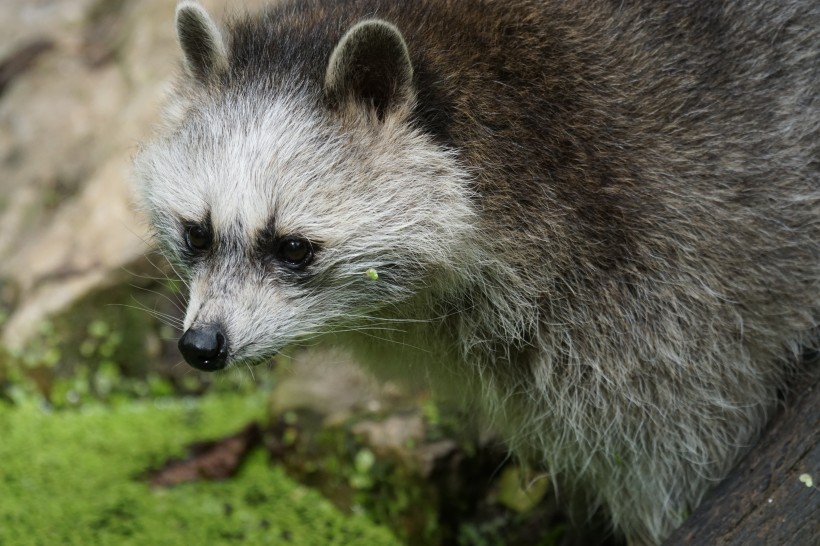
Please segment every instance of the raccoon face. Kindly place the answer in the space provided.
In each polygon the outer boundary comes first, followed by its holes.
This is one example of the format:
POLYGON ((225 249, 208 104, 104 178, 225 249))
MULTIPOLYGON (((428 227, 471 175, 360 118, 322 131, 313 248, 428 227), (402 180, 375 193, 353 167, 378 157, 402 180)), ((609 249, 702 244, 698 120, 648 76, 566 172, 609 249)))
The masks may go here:
POLYGON ((354 26, 340 41, 328 61, 323 91, 326 99, 318 110, 315 97, 296 84, 277 97, 215 90, 213 77, 230 66, 220 31, 198 4, 182 3, 178 9, 177 23, 187 71, 194 85, 202 86, 202 100, 193 100, 173 129, 143 149, 135 161, 144 201, 163 247, 187 276, 190 298, 179 348, 190 365, 210 372, 235 362, 263 362, 286 345, 336 330, 365 328, 401 302, 429 289, 470 258, 466 255, 474 224, 467 177, 454 156, 406 122, 413 101, 412 70, 401 33, 390 24, 370 20, 354 26))

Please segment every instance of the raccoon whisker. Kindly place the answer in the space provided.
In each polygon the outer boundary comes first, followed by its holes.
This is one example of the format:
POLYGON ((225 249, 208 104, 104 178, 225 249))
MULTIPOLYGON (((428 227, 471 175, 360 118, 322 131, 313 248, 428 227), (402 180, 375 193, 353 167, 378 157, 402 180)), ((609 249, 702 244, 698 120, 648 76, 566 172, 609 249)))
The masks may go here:
MULTIPOLYGON (((132 276, 149 280, 161 281, 169 283, 182 282, 186 289, 190 291, 190 287, 186 280, 178 273, 174 266, 168 259, 164 261, 171 267, 173 272, 177 275, 177 279, 172 278, 158 265, 146 255, 146 259, 151 266, 162 276, 158 277, 154 277, 146 275, 140 275, 124 267, 120 269, 132 276)), ((188 304, 179 296, 177 292, 172 292, 179 306, 183 308, 188 304)))
MULTIPOLYGON (((135 236, 145 247, 150 248, 154 248, 156 245, 157 236, 156 238, 156 231, 152 225, 146 237, 142 234, 136 232, 122 222, 120 223, 126 228, 128 232, 135 236)), ((146 252, 145 256, 151 264, 151 262, 148 258, 148 253, 146 252)))
POLYGON ((353 326, 347 326, 343 329, 339 328, 334 328, 334 332, 368 331, 391 332, 395 332, 400 333, 405 331, 399 328, 392 328, 388 326, 384 326, 377 324, 367 324, 369 325, 353 326))
POLYGON ((135 306, 134 308, 143 310, 147 312, 153 316, 158 319, 164 324, 177 330, 181 332, 183 328, 183 322, 176 317, 157 311, 135 306))
POLYGON ((170 281, 173 282, 177 281, 182 283, 185 288, 187 293, 190 293, 191 289, 190 283, 186 276, 181 274, 173 263, 169 262, 171 268, 177 278, 170 281))
POLYGON ((171 366, 171 369, 174 370, 180 366, 182 365, 186 365, 186 367, 185 376, 191 373, 195 370, 187 365, 187 363, 183 360, 180 360, 171 366))
POLYGON ((190 291, 191 287, 188 281, 185 276, 180 273, 175 265, 172 260, 166 260, 169 266, 180 281, 181 281, 188 291, 190 291))
MULTIPOLYGON (((180 274, 172 260, 161 254, 158 254, 168 266, 177 277, 177 280, 181 281, 186 288, 190 290, 190 285, 183 275, 180 274)), ((164 269, 156 263, 146 254, 146 259, 151 266, 164 276, 166 281, 173 282, 176 280, 167 276, 164 269)))
POLYGON ((123 223, 121 223, 126 229, 129 233, 133 235, 144 244, 148 247, 153 246, 154 241, 156 238, 154 229, 149 229, 149 233, 146 236, 135 231, 128 226, 123 223))
POLYGON ((447 317, 436 317, 429 319, 421 319, 382 317, 384 316, 375 317, 370 315, 348 314, 344 317, 351 319, 359 319, 379 321, 383 323, 402 324, 428 324, 447 317))
MULTIPOLYGON (((333 328, 334 333, 356 333, 374 339, 391 344, 416 350, 429 354, 431 351, 427 349, 405 342, 377 335, 377 332, 403 332, 399 330, 383 328, 382 329, 366 327, 349 327, 345 328, 333 328)), ((317 332, 317 333, 301 339, 310 340, 320 338, 327 334, 324 332, 317 332)))
MULTIPOLYGON (((129 286, 136 289, 147 292, 151 292, 166 299, 178 310, 184 313, 184 309, 187 305, 187 302, 175 290, 167 293, 147 288, 138 284, 129 283, 129 286), (173 296, 173 300, 169 299, 173 296)), ((136 276, 140 278, 153 281, 158 281, 168 283, 172 283, 177 282, 172 279, 144 276, 136 276)))
POLYGON ((124 272, 133 277, 140 279, 148 280, 152 281, 173 282, 173 279, 172 279, 166 275, 160 276, 154 276, 142 274, 137 273, 125 267, 119 268, 124 272))
MULTIPOLYGON (((171 284, 175 284, 179 282, 185 282, 178 278, 173 278, 160 271, 164 275, 157 277, 158 276, 145 275, 139 274, 123 267, 122 270, 131 276, 140 279, 171 284)), ((186 307, 186 302, 179 295, 181 292, 175 290, 171 292, 179 306, 186 307)), ((142 287, 131 285, 137 288, 142 288, 142 287)))
POLYGON ((156 290, 151 289, 137 285, 128 283, 130 286, 141 291, 154 294, 161 297, 167 301, 178 311, 183 314, 185 314, 184 303, 176 301, 166 294, 156 290))
MULTIPOLYGON (((148 280, 170 282, 176 281, 173 279, 158 265, 146 254, 145 257, 146 261, 161 275, 157 277, 138 273, 125 266, 120 267, 121 270, 129 275, 134 277, 148 280)), ((170 266, 170 262, 169 262, 163 258, 170 266)))
POLYGON ((150 308, 140 304, 136 305, 113 303, 111 304, 106 304, 110 306, 124 307, 139 310, 148 313, 158 319, 165 324, 181 331, 183 321, 177 317, 150 308))
MULTIPOLYGON (((285 352, 281 352, 276 355, 275 359, 279 359, 280 358, 287 360, 293 361, 294 360, 294 356, 285 352)), ((274 359, 272 359, 271 362, 272 366, 274 363, 274 359)))
POLYGON ((113 306, 130 308, 146 312, 157 318, 161 319, 164 324, 177 328, 182 325, 182 320, 175 316, 164 313, 141 304, 135 305, 113 303, 106 306, 113 306))
MULTIPOLYGON (((188 284, 185 280, 184 276, 180 275, 174 264, 172 260, 165 258, 162 254, 158 254, 177 276, 185 285, 185 286, 189 288, 188 284)), ((165 270, 156 263, 150 257, 146 256, 146 258, 151 266, 152 266, 159 272, 165 275, 165 270)), ((167 278, 168 281, 173 279, 167 278)))

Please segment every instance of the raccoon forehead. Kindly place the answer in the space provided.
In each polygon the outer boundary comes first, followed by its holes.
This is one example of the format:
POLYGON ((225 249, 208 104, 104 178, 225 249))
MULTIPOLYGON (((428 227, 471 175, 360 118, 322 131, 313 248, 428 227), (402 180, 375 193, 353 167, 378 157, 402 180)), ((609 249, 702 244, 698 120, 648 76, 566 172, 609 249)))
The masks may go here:
POLYGON ((290 100, 268 101, 264 109, 238 101, 227 101, 204 108, 194 114, 171 135, 144 152, 137 160, 137 172, 143 176, 149 208, 162 210, 181 219, 196 220, 209 216, 214 226, 242 224, 249 234, 265 227, 276 212, 277 194, 291 186, 304 188, 306 183, 319 178, 321 158, 334 156, 330 151, 334 134, 308 110, 290 100))
POLYGON ((209 216, 215 230, 240 225, 246 241, 273 225, 279 234, 298 234, 331 244, 365 234, 379 233, 385 241, 394 235, 406 238, 411 231, 421 239, 432 237, 442 225, 446 233, 472 213, 466 174, 452 155, 406 123, 388 121, 369 125, 365 119, 360 125, 335 121, 322 112, 305 106, 308 101, 284 98, 261 103, 243 100, 210 105, 194 115, 150 155, 147 193, 150 209, 185 220, 197 220, 209 216))

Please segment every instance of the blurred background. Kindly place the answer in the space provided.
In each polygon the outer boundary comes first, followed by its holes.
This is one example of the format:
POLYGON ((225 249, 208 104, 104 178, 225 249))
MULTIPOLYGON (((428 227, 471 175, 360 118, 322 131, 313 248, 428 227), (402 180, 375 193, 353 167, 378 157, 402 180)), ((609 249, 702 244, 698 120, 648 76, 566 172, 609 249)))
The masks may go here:
MULTIPOLYGON (((67 388, 58 401, 53 389, 79 365, 96 358, 106 373, 121 373, 123 378, 159 378, 181 392, 201 394, 208 389, 215 376, 194 373, 183 364, 173 344, 179 333, 176 327, 185 307, 185 294, 168 264, 153 249, 148 228, 135 203, 131 161, 139 143, 149 138, 178 63, 173 23, 175 2, 167 0, 4 0, 0 9, 0 269, 0 339, 7 355, 21 361, 35 378, 38 390, 54 404, 69 404, 87 394, 97 397, 104 394, 92 381, 92 393, 67 388)), ((224 10, 224 2, 211 2, 208 6, 218 13, 224 10)), ((109 385, 114 392, 124 389, 125 381, 109 385)))
MULTIPOLYGON (((493 436, 449 408, 440 407, 423 392, 406 392, 396 385, 375 385, 342 354, 328 350, 301 351, 268 365, 210 375, 191 370, 176 353, 177 327, 185 305, 184 288, 152 246, 143 218, 135 211, 130 163, 138 143, 149 137, 178 62, 171 0, 1 0, 0 5, 0 463, 0 544, 173 544, 201 539, 207 544, 558 544, 569 540, 547 478, 509 460, 493 436)), ((229 10, 259 8, 261 0, 202 1, 217 19, 229 10)))

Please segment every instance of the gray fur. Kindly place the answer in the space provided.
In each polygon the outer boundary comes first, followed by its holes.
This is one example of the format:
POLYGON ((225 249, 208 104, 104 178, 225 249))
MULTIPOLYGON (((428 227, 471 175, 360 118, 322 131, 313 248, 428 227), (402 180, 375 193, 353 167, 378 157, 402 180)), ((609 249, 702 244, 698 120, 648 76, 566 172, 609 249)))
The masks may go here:
MULTIPOLYGON (((606 508, 616 529, 634 543, 659 544, 758 438, 803 347, 816 346, 820 307, 820 6, 814 1, 620 2, 393 2, 386 0, 308 1, 234 19, 225 27, 225 66, 214 72, 209 61, 180 82, 162 128, 135 160, 145 204, 164 248, 184 267, 192 290, 185 328, 215 321, 225 325, 231 363, 262 361, 288 346, 321 338, 352 347, 376 374, 428 380, 436 390, 460 397, 504 433, 515 454, 543 465, 570 491, 606 508), (410 59, 346 63, 345 33, 375 16, 410 59), (340 100, 337 82, 357 81, 353 69, 393 78, 386 101, 340 100), (302 271, 292 271, 271 256, 277 241, 293 235, 312 241, 316 258, 302 271), (210 224, 214 246, 195 257, 185 248, 184 225, 210 224)), ((212 43, 216 26, 208 19, 195 26, 201 34, 184 43, 212 43)))

